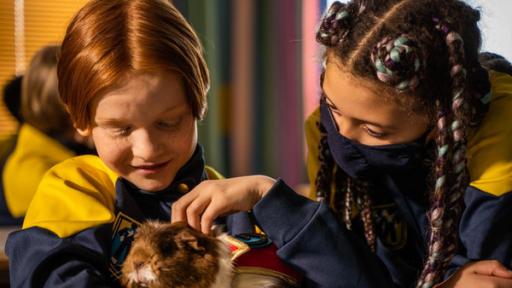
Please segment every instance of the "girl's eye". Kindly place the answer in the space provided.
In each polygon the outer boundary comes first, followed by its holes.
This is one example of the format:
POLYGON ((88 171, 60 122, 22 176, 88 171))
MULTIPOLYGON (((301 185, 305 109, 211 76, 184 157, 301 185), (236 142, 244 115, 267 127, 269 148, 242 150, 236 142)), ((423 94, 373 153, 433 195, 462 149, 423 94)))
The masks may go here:
POLYGON ((364 128, 369 135, 376 138, 382 138, 387 135, 386 134, 381 132, 377 132, 373 130, 372 130, 366 126, 364 128))
POLYGON ((340 110, 336 109, 329 108, 332 114, 338 116, 343 116, 343 115, 340 110))

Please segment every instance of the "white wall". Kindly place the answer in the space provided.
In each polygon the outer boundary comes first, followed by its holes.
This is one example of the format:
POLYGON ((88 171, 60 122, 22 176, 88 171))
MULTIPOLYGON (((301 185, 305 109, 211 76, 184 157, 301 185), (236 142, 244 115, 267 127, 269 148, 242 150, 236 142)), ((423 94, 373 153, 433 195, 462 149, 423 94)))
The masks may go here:
POLYGON ((512 60, 512 19, 511 15, 512 9, 512 1, 508 0, 464 0, 471 5, 481 10, 482 14, 482 18, 480 22, 480 26, 483 37, 483 45, 482 50, 498 53, 510 60, 512 60))
MULTIPOLYGON (((509 60, 512 60, 512 1, 508 0, 463 0, 482 12, 482 18, 479 24, 483 35, 483 43, 482 50, 485 51, 495 52, 505 57, 509 60)), ((327 8, 335 0, 328 0, 327 8)), ((344 0, 343 2, 348 2, 344 0)))

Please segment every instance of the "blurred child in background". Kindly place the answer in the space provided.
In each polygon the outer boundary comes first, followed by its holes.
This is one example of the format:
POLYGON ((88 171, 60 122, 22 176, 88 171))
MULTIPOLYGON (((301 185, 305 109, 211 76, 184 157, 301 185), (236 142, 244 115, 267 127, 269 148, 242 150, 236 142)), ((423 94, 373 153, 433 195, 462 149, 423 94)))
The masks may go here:
MULTIPOLYGON (((3 101, 5 106, 9 112, 17 121, 16 128, 14 132, 0 139, 0 171, 2 171, 9 156, 14 150, 16 143, 20 126, 22 122, 21 109, 21 96, 22 76, 15 76, 5 84, 3 91, 3 101)), ((3 189, 0 188, 0 213, 0 225, 19 225, 22 219, 14 218, 5 203, 5 197, 3 197, 3 189)))
POLYGON ((4 86, 3 95, 3 100, 6 107, 12 116, 16 119, 18 123, 23 123, 21 112, 21 100, 22 82, 23 76, 19 75, 21 76, 16 76, 7 82, 8 83, 4 86))
POLYGON ((84 146, 86 139, 76 133, 65 107, 59 97, 57 75, 57 59, 60 47, 55 45, 45 47, 38 51, 34 56, 22 81, 21 114, 23 121, 20 126, 15 147, 7 159, 2 171, 2 188, 3 200, 0 206, 4 206, 5 211, 0 223, 4 225, 20 223, 37 188, 41 179, 48 169, 59 162, 87 150, 84 146))
POLYGON ((3 102, 5 106, 11 115, 17 121, 16 125, 17 125, 15 132, 0 139, 0 170, 2 170, 6 160, 9 155, 11 154, 16 142, 19 126, 22 122, 21 109, 21 96, 22 76, 15 76, 6 83, 3 90, 3 102))

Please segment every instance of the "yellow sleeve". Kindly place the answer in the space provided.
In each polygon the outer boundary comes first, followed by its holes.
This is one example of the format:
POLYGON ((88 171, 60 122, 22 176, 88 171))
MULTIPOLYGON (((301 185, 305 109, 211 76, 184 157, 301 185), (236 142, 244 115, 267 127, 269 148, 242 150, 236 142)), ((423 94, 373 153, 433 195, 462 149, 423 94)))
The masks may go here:
POLYGON ((27 212, 22 229, 36 226, 50 230, 62 238, 70 236, 85 229, 114 221, 115 185, 117 175, 107 168, 97 156, 88 155, 69 159, 55 166, 45 174, 27 212))
POLYGON ((318 107, 306 120, 305 125, 305 134, 307 145, 308 150, 306 163, 307 167, 308 178, 310 183, 310 189, 308 197, 312 199, 316 199, 316 192, 315 181, 317 173, 319 169, 319 155, 320 133, 318 126, 320 119, 320 111, 318 107))
POLYGON ((491 100, 488 112, 480 125, 476 130, 471 132, 468 139, 468 167, 471 181, 470 185, 483 191, 494 195, 499 196, 512 191, 512 82, 512 78, 510 75, 493 71, 490 71, 491 88, 491 100))

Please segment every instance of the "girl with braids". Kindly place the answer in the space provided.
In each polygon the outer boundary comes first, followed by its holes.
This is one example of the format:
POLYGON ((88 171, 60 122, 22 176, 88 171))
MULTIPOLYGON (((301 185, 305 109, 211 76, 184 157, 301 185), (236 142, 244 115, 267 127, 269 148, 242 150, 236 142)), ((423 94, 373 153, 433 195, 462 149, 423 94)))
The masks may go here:
POLYGON ((312 195, 318 202, 309 201, 297 195, 281 180, 275 181, 260 175, 204 182, 173 205, 173 221, 187 220, 192 226, 207 232, 214 218, 224 213, 251 209, 257 221, 277 246, 279 255, 304 273, 304 287, 512 287, 512 239, 512 166, 510 112, 512 105, 512 80, 509 63, 498 55, 484 53, 479 61, 480 33, 478 28, 479 12, 458 0, 354 0, 346 4, 335 2, 323 18, 317 36, 317 41, 326 47, 324 71, 321 80, 323 92, 319 108, 306 122, 306 133, 309 147, 308 172, 313 184, 312 195))

